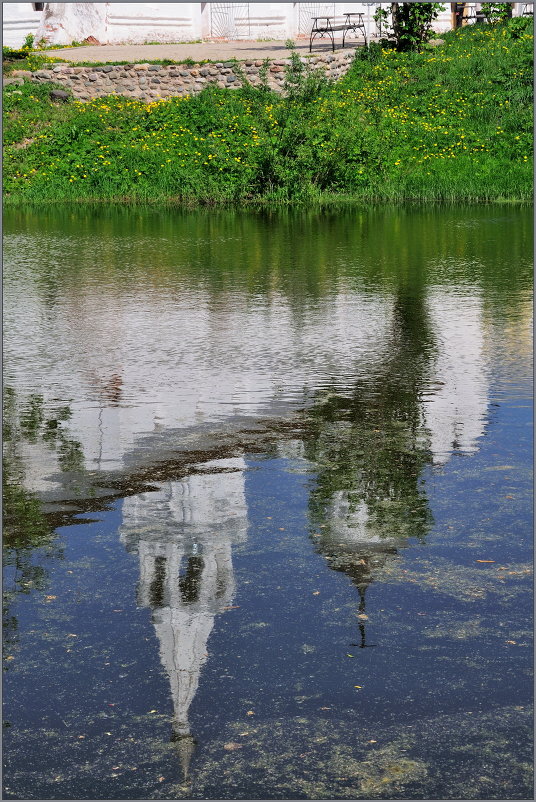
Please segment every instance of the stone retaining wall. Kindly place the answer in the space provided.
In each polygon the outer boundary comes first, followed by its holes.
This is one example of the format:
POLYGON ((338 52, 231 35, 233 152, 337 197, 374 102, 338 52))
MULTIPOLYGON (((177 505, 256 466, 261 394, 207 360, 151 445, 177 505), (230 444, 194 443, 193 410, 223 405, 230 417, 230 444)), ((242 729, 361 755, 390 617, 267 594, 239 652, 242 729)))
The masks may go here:
MULTIPOLYGON (((220 87, 239 88, 241 84, 236 62, 220 62, 192 65, 180 64, 168 66, 149 64, 110 65, 89 67, 82 66, 56 65, 35 72, 15 71, 4 79, 4 85, 11 83, 22 83, 24 79, 42 83, 46 82, 63 85, 66 89, 70 89, 76 99, 84 101, 112 94, 122 95, 149 102, 159 98, 190 95, 200 92, 207 84, 214 83, 220 87)), ((300 59, 305 63, 309 63, 316 70, 324 70, 328 78, 336 79, 345 74, 351 65, 354 54, 353 49, 338 53, 317 55, 300 59)), ((269 87, 277 91, 282 91, 285 67, 291 61, 287 59, 270 61, 267 74, 269 87)), ((252 85, 258 85, 261 80, 260 74, 264 61, 245 60, 238 65, 252 85)))

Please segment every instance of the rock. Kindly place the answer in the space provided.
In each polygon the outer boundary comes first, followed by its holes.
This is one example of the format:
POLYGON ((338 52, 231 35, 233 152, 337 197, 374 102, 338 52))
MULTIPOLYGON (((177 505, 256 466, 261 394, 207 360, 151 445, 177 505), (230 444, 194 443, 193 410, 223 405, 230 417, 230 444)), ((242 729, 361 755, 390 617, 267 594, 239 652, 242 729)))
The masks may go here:
POLYGON ((57 101, 66 102, 70 99, 70 95, 66 91, 60 90, 55 89, 50 92, 49 96, 52 101, 57 101))
POLYGON ((89 36, 83 40, 82 44, 87 45, 95 45, 99 46, 102 44, 93 36, 89 36))
POLYGON ((97 73, 93 72, 88 75, 88 80, 94 82, 98 80, 98 76, 97 73))
POLYGON ((111 65, 107 65, 102 68, 103 73, 104 72, 106 73, 113 72, 111 71, 115 68, 111 65))
POLYGON ((438 38, 434 39, 432 39, 427 43, 431 46, 434 47, 439 46, 445 44, 445 40, 438 38))

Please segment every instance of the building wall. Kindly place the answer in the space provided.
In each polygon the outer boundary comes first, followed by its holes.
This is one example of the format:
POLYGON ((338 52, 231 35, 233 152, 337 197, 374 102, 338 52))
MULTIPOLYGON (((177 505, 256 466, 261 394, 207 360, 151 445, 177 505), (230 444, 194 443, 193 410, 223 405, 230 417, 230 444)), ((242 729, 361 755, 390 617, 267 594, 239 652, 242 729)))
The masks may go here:
POLYGON ((201 16, 199 3, 107 3, 107 22, 104 42, 113 43, 130 42, 134 43, 147 42, 163 42, 191 41, 201 37, 201 16))
POLYGON ((83 3, 46 3, 41 16, 41 20, 35 35, 37 42, 44 40, 50 44, 70 44, 74 41, 81 42, 90 35, 100 42, 106 41, 108 24, 107 20, 110 3, 83 3))
MULTIPOLYGON (((178 42, 211 38, 216 39, 281 39, 308 35, 311 27, 311 17, 323 15, 341 17, 347 11, 363 13, 368 39, 377 32, 373 17, 377 4, 359 3, 171 3, 45 3, 45 11, 35 11, 32 3, 9 3, 3 3, 3 44, 12 47, 20 47, 28 34, 47 39, 50 44, 68 44, 92 36, 102 43, 178 42)), ((452 4, 445 2, 445 8, 434 26, 439 32, 452 28, 452 4)), ((524 3, 514 3, 513 14, 518 15, 523 12, 524 3)), ((388 8, 390 4, 384 2, 383 7, 388 8)))
POLYGON ((3 28, 3 46, 14 48, 18 48, 23 45, 26 37, 31 34, 35 36, 38 27, 42 16, 42 11, 35 11, 32 3, 14 3, 8 2, 2 4, 3 28))

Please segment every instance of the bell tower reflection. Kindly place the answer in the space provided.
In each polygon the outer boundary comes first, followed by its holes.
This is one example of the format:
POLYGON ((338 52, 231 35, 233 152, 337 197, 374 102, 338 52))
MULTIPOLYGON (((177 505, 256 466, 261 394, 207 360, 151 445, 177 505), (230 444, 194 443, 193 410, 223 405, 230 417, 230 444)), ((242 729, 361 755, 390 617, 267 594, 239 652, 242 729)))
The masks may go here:
POLYGON ((364 648, 376 645, 367 641, 366 624, 366 594, 369 587, 391 563, 410 538, 424 539, 431 523, 431 516, 421 479, 423 468, 432 462, 429 432, 426 427, 420 391, 431 375, 436 351, 436 343, 422 286, 415 276, 411 287, 401 283, 396 294, 389 342, 382 362, 372 365, 368 376, 364 376, 343 394, 333 391, 322 394, 311 411, 312 427, 305 448, 305 456, 316 467, 317 479, 310 497, 310 516, 312 524, 317 530, 316 547, 326 558, 330 569, 346 573, 359 593, 358 617, 359 639, 353 646, 364 648))
POLYGON ((141 494, 124 500, 120 537, 127 550, 138 553, 140 573, 137 595, 138 605, 152 609, 152 620, 160 646, 160 658, 169 678, 173 707, 172 740, 176 745, 185 781, 189 780, 189 768, 196 742, 190 730, 189 709, 197 691, 202 667, 207 658, 207 643, 214 624, 215 616, 231 604, 235 588, 232 560, 232 545, 245 539, 247 532, 247 513, 244 486, 244 459, 237 458, 207 462, 186 478, 162 484, 158 491, 141 494))

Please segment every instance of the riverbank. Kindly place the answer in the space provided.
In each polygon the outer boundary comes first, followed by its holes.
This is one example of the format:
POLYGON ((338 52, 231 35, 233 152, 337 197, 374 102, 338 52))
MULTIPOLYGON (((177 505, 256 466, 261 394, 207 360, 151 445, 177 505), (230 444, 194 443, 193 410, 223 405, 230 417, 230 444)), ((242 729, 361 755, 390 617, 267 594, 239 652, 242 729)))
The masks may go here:
MULTIPOLYGON (((244 64, 229 66, 236 88, 232 90, 208 83, 194 96, 140 99, 110 95, 85 102, 51 103, 49 83, 26 82, 4 88, 4 196, 6 204, 86 201, 173 202, 181 204, 327 202, 346 200, 530 201, 532 197, 533 45, 532 21, 513 20, 504 26, 472 26, 445 34, 445 44, 418 54, 400 54, 374 46, 358 52, 352 67, 339 81, 331 81, 294 53, 288 65, 279 67, 285 94, 274 91, 262 73, 256 87, 249 83, 244 64)), ((158 70, 152 70, 152 92, 159 89, 158 70)))

